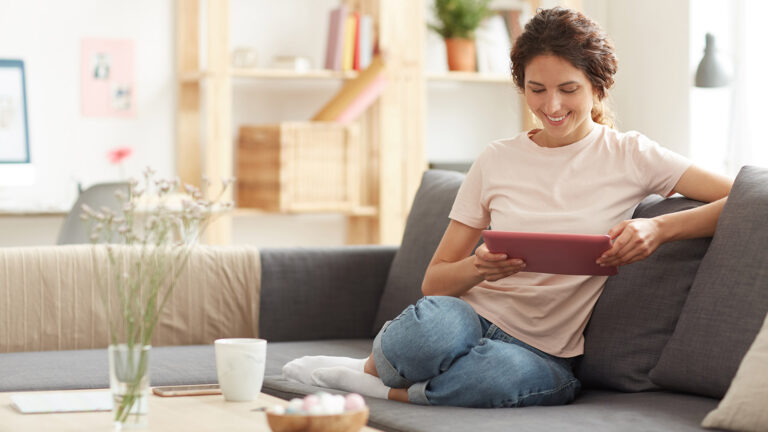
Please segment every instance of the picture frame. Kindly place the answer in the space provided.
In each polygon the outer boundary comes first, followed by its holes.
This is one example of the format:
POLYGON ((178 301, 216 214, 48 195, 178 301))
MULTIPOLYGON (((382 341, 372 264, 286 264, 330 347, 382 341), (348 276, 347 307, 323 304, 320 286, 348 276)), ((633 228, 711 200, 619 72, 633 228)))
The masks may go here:
POLYGON ((30 157, 27 108, 25 68, 23 60, 13 59, 0 59, 0 164, 30 164, 30 157))

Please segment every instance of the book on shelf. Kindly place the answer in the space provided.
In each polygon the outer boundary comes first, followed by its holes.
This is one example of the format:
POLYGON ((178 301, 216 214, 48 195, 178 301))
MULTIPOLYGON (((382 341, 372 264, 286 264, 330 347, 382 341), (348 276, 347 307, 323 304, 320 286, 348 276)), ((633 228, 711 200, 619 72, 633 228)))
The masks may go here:
POLYGON ((503 16, 496 14, 483 21, 475 33, 476 39, 477 70, 479 73, 498 74, 510 74, 510 59, 509 57, 511 46, 509 34, 503 16))
POLYGON ((338 122, 342 120, 346 122, 353 120, 369 106, 380 94, 386 84, 384 80, 384 64, 380 57, 375 56, 369 67, 364 70, 354 79, 348 81, 330 101, 311 119, 315 121, 327 121, 338 122))
POLYGON ((345 29, 348 12, 346 6, 342 5, 330 11, 328 35, 326 49, 325 68, 331 70, 342 70, 342 60, 344 45, 345 29))
POLYGON ((342 61, 342 70, 347 71, 352 70, 354 65, 355 36, 356 32, 357 22, 354 14, 350 14, 347 16, 344 35, 344 45, 342 61))
POLYGON ((356 12, 353 14, 355 23, 354 28, 354 33, 353 56, 353 62, 352 69, 356 71, 361 70, 360 65, 360 14, 356 12))
POLYGON ((522 33, 523 29, 523 25, 522 21, 523 11, 518 9, 513 10, 503 10, 499 12, 504 19, 506 26, 508 30, 509 37, 511 44, 514 44, 516 40, 522 33))
POLYGON ((365 14, 361 14, 359 21, 359 35, 358 39, 359 49, 359 66, 358 71, 366 68, 370 65, 373 55, 374 49, 373 20, 372 16, 365 14))

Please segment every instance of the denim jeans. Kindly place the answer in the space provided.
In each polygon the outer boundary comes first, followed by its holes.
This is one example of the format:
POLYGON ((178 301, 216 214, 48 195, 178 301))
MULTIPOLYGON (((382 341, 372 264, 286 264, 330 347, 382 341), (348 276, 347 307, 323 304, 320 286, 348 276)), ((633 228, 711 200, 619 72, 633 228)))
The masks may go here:
POLYGON ((537 405, 557 405, 570 403, 582 387, 572 372, 572 360, 549 355, 510 336, 475 312, 469 304, 455 297, 429 296, 408 307, 395 319, 386 323, 374 340, 373 353, 378 374, 386 385, 393 388, 407 388, 410 402, 418 404, 472 407, 515 407, 537 405))

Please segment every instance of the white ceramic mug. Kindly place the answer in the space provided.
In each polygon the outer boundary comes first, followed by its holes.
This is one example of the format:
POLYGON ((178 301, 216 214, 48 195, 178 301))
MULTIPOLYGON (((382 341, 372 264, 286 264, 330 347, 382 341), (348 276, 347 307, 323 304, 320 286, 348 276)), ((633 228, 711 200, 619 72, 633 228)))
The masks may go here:
POLYGON ((215 347, 216 365, 219 384, 224 398, 228 401, 251 401, 257 398, 261 390, 264 378, 266 357, 267 341, 263 339, 239 338, 219 339, 215 341, 215 347))

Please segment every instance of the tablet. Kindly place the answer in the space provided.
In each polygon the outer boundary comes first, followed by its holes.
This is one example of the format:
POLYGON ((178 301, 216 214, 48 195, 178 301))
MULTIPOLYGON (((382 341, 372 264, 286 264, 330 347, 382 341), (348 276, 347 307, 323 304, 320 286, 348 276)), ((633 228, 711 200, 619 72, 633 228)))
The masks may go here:
POLYGON ((483 237, 487 248, 494 253, 506 253, 509 258, 519 258, 525 261, 526 265, 525 272, 534 272, 573 275, 614 275, 618 273, 616 266, 602 267, 595 262, 602 254, 611 247, 610 235, 559 234, 553 233, 529 233, 506 231, 483 230, 483 237))

